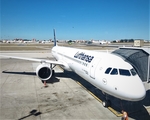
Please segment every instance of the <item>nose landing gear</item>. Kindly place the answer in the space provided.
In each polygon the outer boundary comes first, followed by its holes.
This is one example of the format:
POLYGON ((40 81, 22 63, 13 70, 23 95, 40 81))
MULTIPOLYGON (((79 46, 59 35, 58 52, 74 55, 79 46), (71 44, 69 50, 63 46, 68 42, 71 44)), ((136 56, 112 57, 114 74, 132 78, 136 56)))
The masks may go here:
POLYGON ((111 101, 108 99, 108 95, 106 93, 102 92, 104 94, 105 98, 102 102, 102 105, 105 107, 110 107, 111 105, 111 101))
POLYGON ((103 102, 102 100, 102 105, 105 107, 110 107, 111 105, 111 101, 109 100, 104 100, 103 102))

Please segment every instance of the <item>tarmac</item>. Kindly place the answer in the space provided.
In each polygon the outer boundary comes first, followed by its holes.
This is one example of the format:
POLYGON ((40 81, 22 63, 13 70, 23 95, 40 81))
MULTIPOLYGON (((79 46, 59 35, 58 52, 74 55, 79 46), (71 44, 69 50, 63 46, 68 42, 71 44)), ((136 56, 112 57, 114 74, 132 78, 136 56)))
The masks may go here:
MULTIPOLYGON (((123 109, 127 112, 129 116, 129 120, 150 120, 150 92, 149 90, 150 86, 148 83, 144 83, 147 88, 147 94, 144 100, 136 102, 132 102, 120 100, 111 96, 108 96, 112 103, 112 107, 108 108, 103 107, 101 101, 105 98, 101 91, 96 88, 73 72, 68 72, 64 71, 58 66, 55 67, 55 74, 51 80, 47 81, 48 87, 44 87, 42 81, 36 76, 35 69, 40 63, 30 61, 2 58, 0 61, 0 120, 84 120, 82 119, 91 120, 121 120, 121 115, 120 111, 123 109)), ((27 57, 47 59, 53 59, 52 55, 51 55, 50 51, 46 50, 41 52, 24 51, 22 52, 18 51, 12 52, 1 52, 0 54, 15 56, 27 57)))

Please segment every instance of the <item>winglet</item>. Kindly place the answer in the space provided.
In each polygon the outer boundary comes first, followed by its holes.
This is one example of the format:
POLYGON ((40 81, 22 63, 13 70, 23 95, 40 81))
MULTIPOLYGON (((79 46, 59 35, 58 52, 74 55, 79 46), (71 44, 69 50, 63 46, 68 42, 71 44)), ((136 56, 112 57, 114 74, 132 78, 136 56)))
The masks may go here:
POLYGON ((56 41, 57 43, 55 33, 55 29, 53 29, 54 37, 54 46, 57 46, 57 44, 56 41))

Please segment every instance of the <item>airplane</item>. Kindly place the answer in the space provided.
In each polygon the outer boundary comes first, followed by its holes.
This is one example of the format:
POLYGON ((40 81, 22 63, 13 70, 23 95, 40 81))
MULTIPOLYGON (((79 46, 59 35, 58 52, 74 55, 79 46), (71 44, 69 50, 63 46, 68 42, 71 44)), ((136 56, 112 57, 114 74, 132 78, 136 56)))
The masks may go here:
POLYGON ((55 29, 53 30, 54 34, 54 45, 52 49, 52 54, 56 60, 57 61, 51 60, 41 59, 29 58, 10 56, 2 56, 4 57, 33 61, 42 63, 36 68, 36 74, 39 78, 40 80, 45 81, 49 80, 55 72, 54 68, 57 64, 65 70, 74 72, 99 89, 103 92, 105 96, 105 100, 102 101, 102 106, 107 107, 111 105, 111 101, 108 99, 107 95, 111 95, 122 100, 133 101, 139 101, 145 98, 146 94, 146 91, 141 79, 140 78, 136 72, 132 65, 125 61, 120 57, 116 55, 109 53, 99 52, 88 50, 79 49, 73 48, 68 47, 58 46, 56 42, 55 29))
POLYGON ((106 44, 111 42, 103 41, 99 41, 100 44, 106 44))
POLYGON ((90 42, 94 43, 103 44, 110 44, 110 42, 109 41, 101 40, 93 40, 90 42))

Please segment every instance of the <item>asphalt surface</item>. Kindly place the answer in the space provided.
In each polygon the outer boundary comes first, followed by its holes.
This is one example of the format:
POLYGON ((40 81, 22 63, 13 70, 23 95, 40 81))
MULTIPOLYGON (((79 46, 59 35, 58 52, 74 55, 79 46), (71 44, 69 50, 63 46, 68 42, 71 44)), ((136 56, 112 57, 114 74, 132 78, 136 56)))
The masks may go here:
MULTIPOLYGON (((52 79, 47 82, 48 87, 44 87, 42 81, 35 75, 35 70, 39 63, 28 61, 2 58, 0 61, 0 120, 64 120, 79 120, 83 119, 90 120, 121 120, 121 117, 119 117, 113 112, 116 111, 119 115, 122 108, 128 112, 130 120, 150 120, 149 111, 150 113, 150 99, 149 84, 145 83, 145 85, 148 89, 146 98, 144 100, 137 102, 133 102, 123 101, 113 97, 109 96, 112 103, 112 107, 113 111, 110 111, 110 109, 104 108, 100 102, 95 97, 95 96, 99 99, 103 100, 104 96, 101 91, 96 88, 74 73, 72 72, 64 72, 60 67, 56 66, 55 69, 55 75, 52 79), (89 91, 93 93, 94 96, 89 93, 89 91)), ((6 52, 0 53, 6 55, 28 57, 41 58, 52 59, 51 54, 47 51, 45 52, 39 52, 37 53, 27 52, 4 53, 6 52)))

